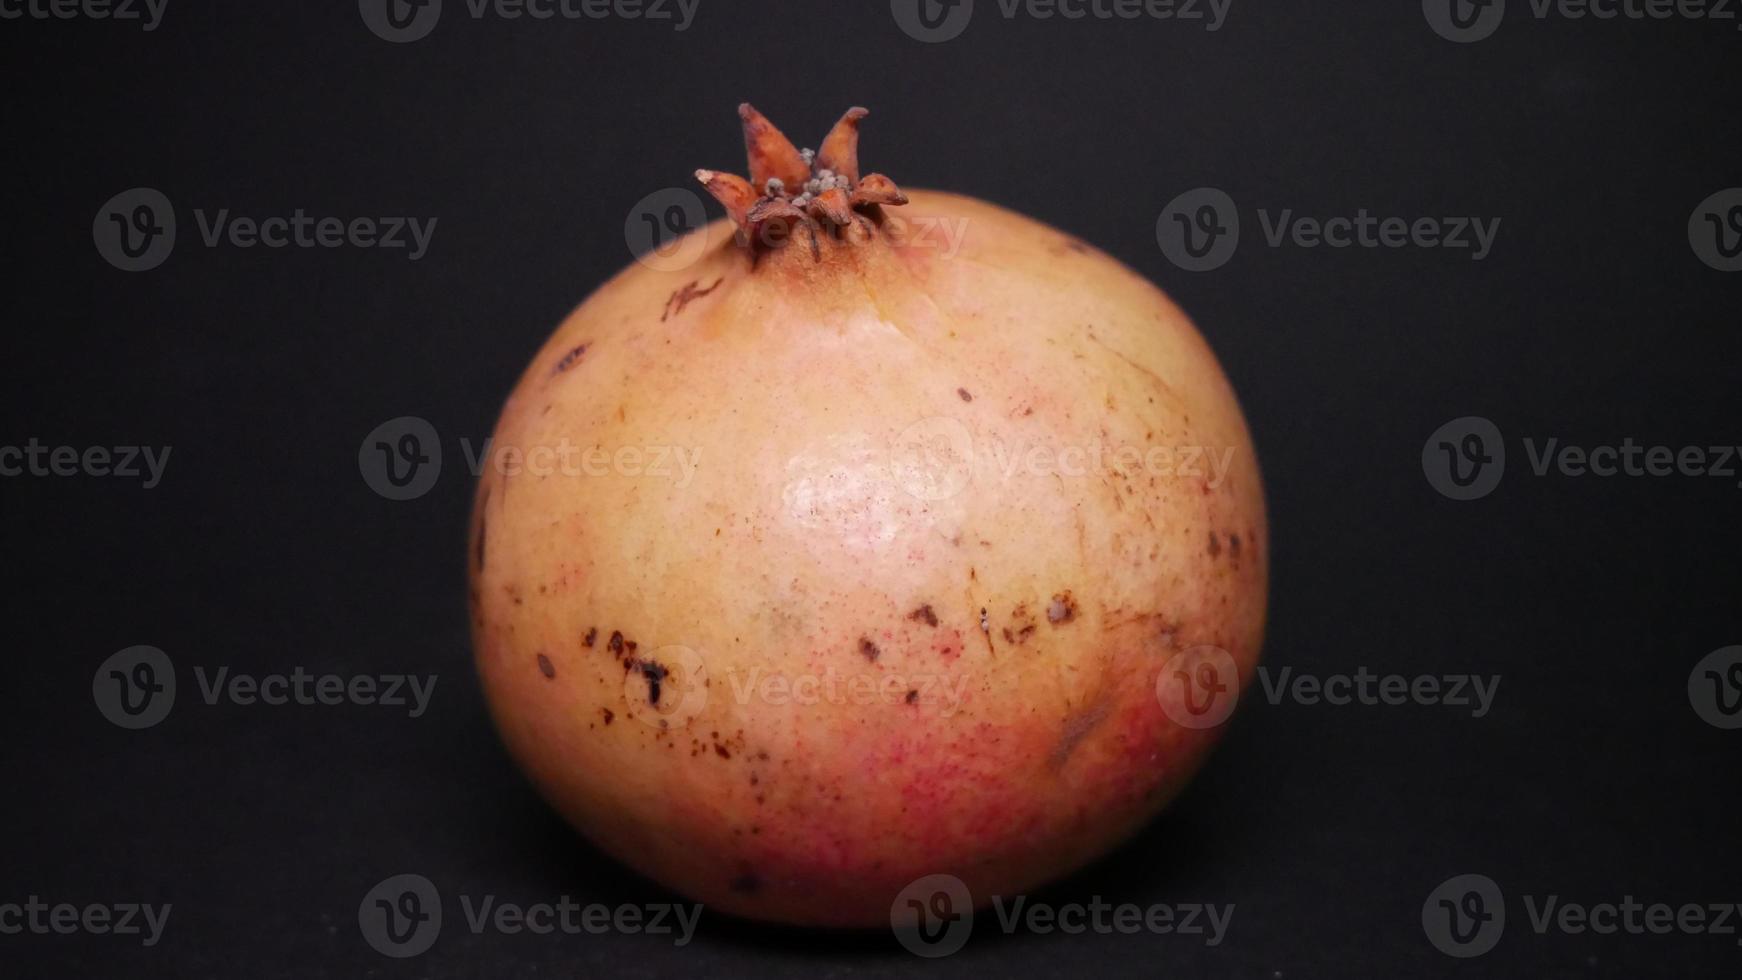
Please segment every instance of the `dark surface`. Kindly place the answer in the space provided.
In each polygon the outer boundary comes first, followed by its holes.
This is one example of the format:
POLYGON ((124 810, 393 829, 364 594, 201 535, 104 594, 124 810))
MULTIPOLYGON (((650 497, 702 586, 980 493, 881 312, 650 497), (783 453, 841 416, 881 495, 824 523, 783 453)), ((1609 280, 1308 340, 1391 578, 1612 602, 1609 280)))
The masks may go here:
POLYGON ((1517 0, 1493 38, 1462 46, 1435 37, 1417 4, 1235 4, 1219 32, 1168 22, 1004 20, 987 0, 964 36, 940 45, 914 43, 879 3, 703 3, 689 31, 638 21, 475 21, 453 0, 432 36, 400 46, 371 35, 352 4, 172 4, 156 32, 105 22, 4 21, 7 155, 3 445, 174 446, 161 486, 90 477, 1 479, 8 622, 0 902, 174 903, 159 945, 111 935, 0 935, 4 976, 318 977, 1080 975, 1294 978, 1351 976, 1732 977, 1742 963, 1736 935, 1535 935, 1519 896, 1705 904, 1742 900, 1737 778, 1742 734, 1704 723, 1688 704, 1688 673, 1708 652, 1742 641, 1737 478, 1534 477, 1520 440, 1713 446, 1739 441, 1742 275, 1706 268, 1688 246, 1687 217, 1709 193, 1741 184, 1742 39, 1733 22, 1537 19, 1517 0), (847 104, 868 104, 866 162, 907 185, 957 189, 1018 209, 1095 243, 1165 287, 1198 321, 1240 392, 1265 465, 1275 545, 1267 664, 1315 673, 1502 674, 1494 709, 1272 705, 1252 695, 1205 774, 1145 836, 1042 900, 1235 903, 1223 944, 1170 935, 1001 935, 988 915, 960 954, 927 964, 881 933, 844 937, 752 928, 707 914, 690 946, 648 935, 471 935, 451 895, 614 903, 670 900, 578 841, 524 784, 496 742, 471 673, 462 552, 471 487, 458 440, 487 437, 502 397, 556 320, 629 258, 621 229, 633 203, 701 166, 740 167, 733 106, 743 97, 813 141, 847 104), (201 248, 192 208, 440 218, 426 258, 377 251, 201 248), (1491 257, 1428 249, 1266 249, 1253 209, 1348 215, 1363 206, 1378 215, 1501 217, 1491 257), (203 705, 192 666, 247 672, 437 673, 431 710, 203 705), (1235 260, 1211 273, 1180 272, 1157 249, 1155 218, 1173 196, 1203 184, 1229 191, 1249 225, 1235 260), (423 873, 450 896, 442 938, 422 957, 393 961, 364 944, 357 905, 380 879, 423 873), (92 247, 92 217, 113 193, 155 186, 177 205, 181 239, 167 264, 143 274, 117 271, 92 247), (358 445, 373 427, 403 414, 430 420, 450 457, 437 487, 413 502, 385 501, 359 477, 358 445), (1422 444, 1442 423, 1470 414, 1494 420, 1513 455, 1500 488, 1477 502, 1447 500, 1423 478, 1422 444), (176 711, 144 732, 111 726, 91 702, 96 665, 135 643, 164 648, 181 671, 176 711), (1458 961, 1429 945, 1421 906, 1442 880, 1489 874, 1508 894, 1508 929, 1493 953, 1458 961))

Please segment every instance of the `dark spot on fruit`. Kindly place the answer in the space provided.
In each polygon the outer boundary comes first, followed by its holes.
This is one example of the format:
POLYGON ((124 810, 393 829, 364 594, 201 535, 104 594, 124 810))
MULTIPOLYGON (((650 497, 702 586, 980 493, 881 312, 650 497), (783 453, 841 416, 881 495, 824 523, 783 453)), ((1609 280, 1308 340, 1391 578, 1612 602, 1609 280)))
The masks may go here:
POLYGON ((608 641, 607 649, 615 655, 619 655, 623 653, 624 647, 624 642, 623 637, 620 631, 613 631, 608 641))
POLYGON ((715 743, 713 747, 716 754, 723 759, 730 759, 731 757, 730 752, 722 745, 715 743))
POLYGON ((603 723, 606 725, 610 725, 614 720, 615 714, 610 708, 601 708, 602 713, 603 723))
POLYGON ((1237 534, 1229 534, 1229 547, 1231 555, 1235 558, 1239 558, 1241 547, 1241 537, 1237 534))
POLYGON ((935 627, 940 623, 932 605, 926 604, 913 611, 907 618, 912 621, 922 622, 931 627, 935 627))
POLYGON ((594 627, 588 629, 582 640, 583 646, 589 648, 593 648, 597 635, 597 629, 594 627))
POLYGON ((581 361, 590 346, 589 342, 580 344, 570 350, 559 360, 552 373, 553 375, 562 373, 572 368, 581 361))
POLYGON ((690 302, 698 298, 705 297, 719 287, 723 280, 723 276, 712 285, 704 289, 697 290, 697 281, 693 280, 678 290, 674 291, 668 299, 660 322, 665 322, 669 317, 679 315, 690 302))
POLYGON ((541 653, 537 655, 538 667, 545 678, 550 679, 555 678, 555 670, 553 664, 545 654, 541 653))
POLYGON ((661 682, 669 676, 669 669, 651 661, 642 661, 638 663, 641 674, 648 683, 649 691, 649 704, 658 706, 661 696, 661 682))
POLYGON ((905 696, 905 702, 910 705, 916 704, 919 698, 919 693, 917 689, 910 689, 905 696))
POLYGON ((972 402, 973 398, 971 394, 964 388, 958 388, 957 391, 958 396, 965 402, 972 402))
POLYGON ((1221 546, 1218 537, 1213 530, 1209 532, 1209 543, 1208 552, 1212 558, 1220 556, 1221 551, 1221 546))
POLYGON ((869 661, 876 661, 880 655, 880 651, 877 645, 868 638, 862 637, 859 644, 859 652, 869 661))
MULTIPOLYGON (((753 872, 746 870, 733 879, 730 883, 730 888, 736 892, 750 894, 758 892, 762 886, 762 880, 753 872)), ((752 834, 759 834, 759 828, 752 827, 752 834)))
POLYGON ((1077 607, 1071 592, 1067 590, 1053 596, 1047 611, 1047 617, 1049 622, 1056 626, 1062 625, 1073 621, 1076 617, 1077 607))

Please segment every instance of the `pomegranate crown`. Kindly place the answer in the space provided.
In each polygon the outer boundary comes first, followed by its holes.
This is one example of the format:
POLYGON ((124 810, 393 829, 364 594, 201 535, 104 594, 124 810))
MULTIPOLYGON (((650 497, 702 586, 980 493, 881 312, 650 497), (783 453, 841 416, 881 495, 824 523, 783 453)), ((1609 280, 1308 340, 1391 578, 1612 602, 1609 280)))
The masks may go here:
POLYGON ((749 180, 730 173, 701 169, 695 176, 724 207, 735 224, 753 243, 761 240, 760 227, 774 220, 785 223, 806 222, 815 226, 844 227, 853 221, 856 213, 863 212, 875 218, 880 205, 904 205, 908 200, 891 179, 881 174, 860 175, 858 159, 859 124, 869 111, 860 107, 850 108, 831 129, 818 150, 799 149, 770 121, 747 102, 739 106, 748 160, 749 180))

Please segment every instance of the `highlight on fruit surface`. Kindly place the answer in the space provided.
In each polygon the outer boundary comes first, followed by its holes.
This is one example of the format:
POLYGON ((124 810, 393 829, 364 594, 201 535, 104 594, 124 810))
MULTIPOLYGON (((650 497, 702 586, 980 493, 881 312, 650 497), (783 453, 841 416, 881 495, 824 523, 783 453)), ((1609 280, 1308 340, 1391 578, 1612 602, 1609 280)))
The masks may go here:
POLYGON ((812 153, 747 105, 742 108, 747 173, 696 172, 728 217, 693 232, 694 260, 678 270, 634 262, 597 290, 559 326, 506 400, 477 494, 468 553, 477 668, 503 741, 543 794, 586 837, 633 868, 719 911, 767 921, 826 926, 887 926, 902 890, 928 875, 952 876, 978 906, 1029 892, 1110 851, 1172 800, 1203 761, 1257 662, 1265 615, 1269 543, 1258 466, 1235 396, 1212 352, 1181 311, 1145 279, 1072 236, 968 196, 903 189, 859 163, 860 108, 847 111, 812 153))

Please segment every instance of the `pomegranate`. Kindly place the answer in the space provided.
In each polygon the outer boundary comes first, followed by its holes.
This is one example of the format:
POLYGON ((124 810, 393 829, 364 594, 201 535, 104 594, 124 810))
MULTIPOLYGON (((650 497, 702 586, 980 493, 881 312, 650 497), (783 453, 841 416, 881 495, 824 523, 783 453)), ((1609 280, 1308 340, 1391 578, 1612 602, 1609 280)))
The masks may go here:
POLYGON ((1074 237, 974 198, 902 189, 858 166, 859 108, 846 113, 814 152, 800 150, 749 105, 741 107, 750 178, 703 170, 696 175, 728 215, 676 244, 686 262, 635 262, 601 287, 560 325, 508 397, 477 494, 469 548, 477 667, 503 741, 549 801, 600 848, 679 892, 729 914, 795 924, 860 927, 890 922, 891 902, 915 879, 952 874, 978 905, 1033 889, 1106 852, 1169 803, 1203 760, 1258 657, 1266 603, 1268 538, 1258 466, 1233 392, 1210 349, 1178 307, 1140 276, 1074 237))

